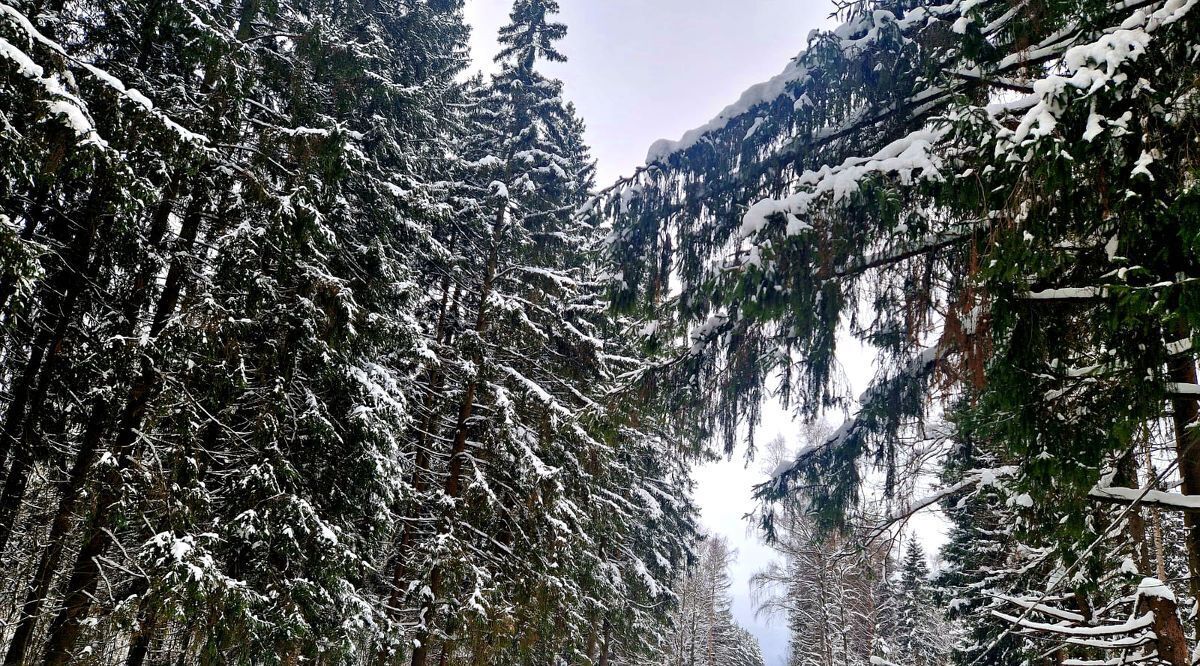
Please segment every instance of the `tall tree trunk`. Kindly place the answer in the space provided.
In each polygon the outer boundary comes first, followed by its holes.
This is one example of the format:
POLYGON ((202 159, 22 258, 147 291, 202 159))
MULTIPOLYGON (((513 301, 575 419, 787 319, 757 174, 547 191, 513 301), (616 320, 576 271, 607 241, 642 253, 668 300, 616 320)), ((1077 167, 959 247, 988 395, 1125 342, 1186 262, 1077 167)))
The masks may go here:
MULTIPOLYGON (((3 662, 6 666, 20 664, 25 658, 31 645, 33 630, 45 604, 53 578, 60 564, 71 523, 79 508, 79 503, 98 456, 103 435, 107 429, 111 407, 107 399, 99 398, 93 402, 86 429, 74 462, 61 492, 57 509, 51 523, 51 530, 33 578, 27 587, 27 595, 22 606, 22 614, 3 662)), ((136 331, 138 315, 148 300, 148 283, 156 269, 157 262, 150 258, 144 263, 132 285, 132 291, 126 300, 125 323, 121 333, 125 337, 132 337, 136 331)), ((181 181, 176 177, 166 197, 152 216, 147 240, 152 250, 157 251, 164 235, 181 181)))
MULTIPOLYGON (((63 607, 51 625, 44 663, 55 666, 68 664, 100 580, 99 559, 107 550, 113 539, 111 525, 122 497, 121 487, 124 473, 133 465, 133 447, 138 439, 138 431, 149 403, 159 384, 158 371, 149 360, 144 360, 142 375, 132 388, 119 422, 119 429, 114 442, 117 465, 101 484, 96 509, 85 531, 88 536, 72 567, 63 607)), ((176 307, 187 273, 185 258, 193 249, 200 227, 206 196, 198 192, 183 221, 177 251, 170 268, 149 328, 148 339, 155 340, 161 333, 176 307)))
POLYGON ((603 632, 604 636, 601 646, 601 651, 600 655, 599 666, 609 666, 610 660, 610 651, 611 627, 608 620, 604 619, 603 632))
MULTIPOLYGON (((1182 493, 1189 495, 1200 495, 1200 433, 1197 422, 1200 411, 1196 399, 1189 396, 1179 396, 1172 399, 1173 417, 1179 473, 1182 483, 1182 493)), ((1184 519, 1187 531, 1186 546, 1190 578, 1190 592, 1193 599, 1200 599, 1200 516, 1185 512, 1184 519)), ((1197 384, 1196 365, 1190 356, 1182 355, 1171 359, 1169 363, 1169 375, 1172 382, 1183 384, 1197 384)), ((1200 635, 1200 613, 1193 620, 1200 635)))
MULTIPOLYGON (((42 447, 36 445, 39 420, 63 344, 74 318, 76 304, 98 266, 91 257, 110 192, 106 171, 100 169, 89 200, 80 215, 87 225, 75 233, 64 264, 48 284, 44 304, 44 318, 21 379, 14 389, 0 438, 0 460, 6 456, 10 447, 15 450, 15 457, 0 496, 0 555, 4 551, 18 515, 35 455, 42 447)), ((66 228, 70 223, 65 218, 58 221, 66 228)))
MULTIPOLYGON (((1142 596, 1139 600, 1138 613, 1152 612, 1154 621, 1152 626, 1155 638, 1154 643, 1158 658, 1171 666, 1191 666, 1188 651, 1188 646, 1183 626, 1179 619, 1176 601, 1168 596, 1142 596)), ((1165 591, 1165 584, 1160 584, 1165 591)))
MULTIPOLYGON (((461 492, 461 480, 468 437, 468 424, 475 406, 475 398, 480 383, 477 378, 472 378, 467 385, 455 424, 455 435, 450 453, 445 489, 446 496, 453 500, 458 498, 461 492)), ((505 221, 508 211, 508 200, 504 199, 498 209, 493 224, 492 241, 484 278, 480 288, 478 309, 474 330, 479 338, 483 337, 489 327, 489 315, 487 304, 491 296, 497 272, 505 221)), ((413 649, 411 666, 426 666, 428 657, 429 624, 434 621, 432 602, 424 606, 424 628, 417 633, 418 646, 413 649)), ((441 594, 442 562, 436 562, 432 568, 429 585, 433 602, 441 594)), ((477 369, 483 364, 482 350, 476 347, 471 359, 477 369)), ((450 507, 447 524, 451 521, 455 509, 450 507)))
MULTIPOLYGON (((426 489, 426 480, 430 461, 429 452, 431 444, 430 437, 436 425, 437 401, 444 383, 444 374, 440 367, 430 366, 427 373, 428 393, 424 402, 425 414, 415 453, 411 482, 414 497, 419 502, 426 489)), ((390 615, 394 615, 399 606, 404 587, 403 583, 407 570, 406 556, 414 539, 414 525, 406 520, 401 529, 401 535, 394 562, 387 611, 390 615)), ((442 279, 441 290, 442 295, 434 338, 436 344, 442 345, 449 336, 447 320, 451 297, 451 282, 449 272, 442 279)), ((377 664, 384 665, 390 658, 388 646, 381 646, 376 658, 377 664)), ((457 232, 453 232, 448 246, 452 251, 456 246, 457 232)), ((413 505, 407 515, 417 513, 421 508, 413 505)))
POLYGON ((86 475, 80 473, 80 468, 92 466, 107 417, 107 403, 102 399, 98 399, 67 486, 63 491, 58 510, 51 524, 51 530, 33 579, 27 587, 27 593, 21 608, 21 614, 3 662, 5 666, 17 666, 24 663, 32 643, 33 632, 49 593, 51 584, 64 551, 65 538, 77 509, 77 503, 81 496, 86 475))
MULTIPOLYGON (((28 197, 31 203, 26 210, 26 219, 18 237, 23 241, 31 241, 39 226, 54 216, 48 205, 57 173, 64 163, 69 153, 68 148, 73 140, 73 131, 59 124, 50 124, 46 130, 49 135, 46 153, 33 193, 28 197)), ((13 315, 14 308, 9 306, 9 300, 17 291, 17 280, 15 276, 6 276, 0 283, 0 321, 4 321, 13 315)), ((14 196, 5 201, 8 210, 18 210, 20 199, 14 196)), ((0 468, 5 462, 4 455, 0 455, 0 468)))
MULTIPOLYGON (((1149 526, 1151 533, 1151 551, 1153 562, 1153 567, 1159 580, 1168 580, 1166 573, 1163 546, 1163 534, 1161 516, 1161 512, 1157 506, 1152 506, 1149 510, 1150 517, 1149 526)), ((1150 437, 1144 437, 1142 443, 1142 451, 1148 483, 1154 483, 1157 478, 1157 471, 1154 463, 1150 437)))
MULTIPOLYGON (((1133 545, 1139 571, 1148 572, 1151 568, 1149 543, 1146 532, 1146 523, 1142 507, 1135 507, 1128 513, 1127 531, 1128 537, 1133 545)), ((1118 461, 1114 478, 1114 483, 1119 486, 1137 488, 1141 487, 1138 471, 1138 444, 1136 444, 1118 461)))
POLYGON ((139 626, 137 631, 133 636, 125 664, 129 666, 144 666, 158 625, 157 614, 153 609, 148 609, 144 612, 139 614, 139 626))

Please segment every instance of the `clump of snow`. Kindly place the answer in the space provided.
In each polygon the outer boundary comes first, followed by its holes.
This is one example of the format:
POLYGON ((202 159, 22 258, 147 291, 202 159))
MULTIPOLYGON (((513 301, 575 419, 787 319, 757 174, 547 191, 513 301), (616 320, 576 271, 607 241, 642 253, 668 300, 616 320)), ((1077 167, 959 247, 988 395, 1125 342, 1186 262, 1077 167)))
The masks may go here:
POLYGON ((1083 135, 1083 139, 1088 142, 1092 141, 1104 131, 1102 123, 1103 118, 1096 112, 1094 103, 1088 120, 1086 129, 1083 135))
POLYGON ((501 159, 493 155, 488 155, 477 161, 469 163, 467 166, 471 167, 488 168, 500 166, 503 164, 501 159))
POLYGON ((3 57, 15 63, 19 74, 28 78, 41 78, 43 74, 43 70, 40 66, 33 62, 29 56, 6 40, 0 37, 0 57, 3 57))
POLYGON ((763 116, 758 116, 745 135, 743 140, 748 140, 753 137, 764 124, 765 124, 766 120, 763 116))
MULTIPOLYGON (((64 118, 70 127, 88 143, 105 146, 104 142, 95 132, 86 112, 86 105, 69 91, 57 75, 46 76, 43 68, 32 61, 29 56, 6 40, 0 38, 0 56, 16 63, 20 74, 40 84, 55 101, 48 102, 51 113, 64 118)), ((62 56, 64 60, 80 67, 133 103, 141 107, 179 135, 182 140, 190 142, 206 143, 208 139, 185 128, 155 109, 150 99, 136 89, 127 88, 121 81, 104 70, 70 56, 62 46, 37 30, 25 15, 9 5, 0 3, 0 15, 8 19, 27 35, 31 43, 36 41, 62 56)))
POLYGON ((729 320, 728 315, 723 314, 711 315, 706 322, 691 333, 693 344, 689 352, 693 356, 700 354, 708 343, 715 332, 729 320))
POLYGON ((1154 162, 1154 155, 1150 152, 1146 151, 1142 151, 1140 156, 1136 163, 1131 176, 1143 175, 1151 181, 1156 180, 1148 167, 1154 162))
POLYGON ((80 137, 89 137, 94 131, 93 125, 83 110, 75 104, 64 100, 56 100, 46 104, 50 113, 61 116, 69 127, 80 137))
MULTIPOLYGON (((904 184, 910 183, 915 172, 921 172, 923 177, 932 180, 940 180, 942 163, 932 148, 949 130, 939 128, 919 130, 893 142, 869 157, 849 158, 837 166, 823 166, 818 170, 805 172, 798 178, 798 184, 805 189, 782 199, 764 199, 754 204, 744 215, 739 232, 742 238, 753 236, 762 230, 773 215, 783 214, 799 217, 807 214, 812 203, 825 194, 831 194, 835 202, 844 199, 859 189, 860 182, 870 175, 896 173, 904 184)), ((789 216, 789 228, 802 231, 801 222, 793 224, 789 216)))
POLYGON ((1146 577, 1140 583, 1137 591, 1140 598, 1157 598, 1166 600, 1172 602, 1176 602, 1176 597, 1169 587, 1160 580, 1152 577, 1146 577))
POLYGON ((664 162, 673 155, 691 148, 708 134, 725 129, 731 121, 758 105, 770 102, 786 94, 792 85, 805 82, 809 77, 809 69, 800 63, 803 53, 792 60, 782 72, 769 80, 755 85, 746 90, 735 103, 728 106, 709 122, 685 133, 678 141, 663 139, 656 142, 650 147, 646 160, 647 165, 664 162))
POLYGON ((640 185, 629 185, 621 189, 619 197, 620 207, 620 212, 623 215, 628 213, 632 204, 637 198, 641 196, 643 189, 640 185))

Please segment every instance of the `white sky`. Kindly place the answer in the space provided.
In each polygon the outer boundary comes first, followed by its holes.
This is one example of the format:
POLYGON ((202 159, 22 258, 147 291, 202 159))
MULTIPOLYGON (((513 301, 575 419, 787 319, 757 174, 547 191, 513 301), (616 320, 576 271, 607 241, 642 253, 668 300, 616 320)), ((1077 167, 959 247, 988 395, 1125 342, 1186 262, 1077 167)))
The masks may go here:
MULTIPOLYGON (((567 99, 575 103, 588 126, 588 140, 599 163, 598 185, 604 186, 642 163, 652 142, 660 138, 677 138, 685 131, 708 121, 750 86, 778 74, 803 47, 809 30, 825 25, 831 6, 830 0, 560 0, 562 21, 568 25, 568 35, 560 47, 570 62, 545 68, 546 73, 565 81, 567 99)), ((471 45, 477 64, 490 63, 495 51, 495 30, 507 21, 512 0, 466 0, 466 18, 475 27, 471 45)))
MULTIPOLYGON (((547 74, 564 80, 566 97, 575 103, 588 128, 587 139, 598 162, 598 186, 604 186, 643 163, 648 147, 659 138, 677 139, 686 131, 707 122, 750 86, 776 75, 803 47, 810 29, 829 26, 830 0, 559 0, 569 33, 560 48, 570 62, 545 68, 547 74)), ((734 460, 697 467, 697 498, 706 530, 724 535, 740 554, 733 568, 735 617, 759 638, 768 666, 784 666, 787 634, 783 621, 769 623, 756 619, 747 581, 774 556, 742 518, 754 508, 750 488, 765 478, 758 462, 744 468, 740 454, 734 460)), ((490 72, 497 28, 506 23, 512 0, 466 0, 466 18, 473 25, 472 50, 476 66, 490 72)), ((844 343, 840 356, 855 396, 871 377, 871 362, 861 349, 844 343)), ((777 408, 768 407, 766 420, 758 435, 762 445, 779 433, 794 445, 798 428, 777 408)), ((928 549, 942 543, 942 528, 937 519, 926 519, 915 525, 928 549)))

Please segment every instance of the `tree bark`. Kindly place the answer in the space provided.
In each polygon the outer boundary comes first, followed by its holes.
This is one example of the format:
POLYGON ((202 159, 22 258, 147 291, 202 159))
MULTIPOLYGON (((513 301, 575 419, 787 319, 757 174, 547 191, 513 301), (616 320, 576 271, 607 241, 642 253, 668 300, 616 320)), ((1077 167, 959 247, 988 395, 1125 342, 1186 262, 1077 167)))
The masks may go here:
POLYGON ((601 646, 601 651, 600 655, 599 666, 608 666, 610 662, 610 651, 611 629, 609 622, 606 618, 603 625, 603 632, 604 636, 601 646))
POLYGON ((27 593, 21 608, 21 614, 3 662, 5 666, 18 666, 24 662, 32 643, 33 632, 49 593, 51 584, 64 552, 65 538, 77 509, 77 503, 82 494, 86 474, 81 473, 81 468, 90 468, 94 463, 100 438, 107 420, 107 405, 102 398, 95 407, 67 486, 63 491, 58 510, 51 525, 51 530, 33 579, 27 587, 27 593))
MULTIPOLYGON (((1146 523, 1143 511, 1143 507, 1139 506, 1130 511, 1128 515, 1127 531, 1130 540, 1134 547, 1138 566, 1140 571, 1146 572, 1150 571, 1150 554, 1146 531, 1146 523)), ((1114 481, 1115 485, 1138 488, 1142 487, 1138 472, 1137 443, 1118 462, 1114 481)))
MULTIPOLYGON (((0 439, 0 465, 7 456, 10 448, 15 450, 15 457, 0 497, 0 555, 4 551, 13 529, 22 501, 35 454, 40 448, 36 440, 39 419, 61 350, 73 319, 76 304, 98 266, 91 258, 110 190, 106 172, 100 170, 92 193, 81 215, 87 226, 74 234, 63 266, 48 283, 44 300, 44 317, 21 379, 14 389, 0 439)), ((67 219, 59 219, 64 231, 71 225, 67 219)))
MULTIPOLYGON (((72 567, 63 607, 50 626, 44 663, 55 666, 68 664, 100 580, 99 558, 106 552, 113 539, 111 525, 122 497, 121 488, 124 473, 132 466, 133 448, 146 410, 159 384, 158 372, 149 360, 144 360, 141 376, 132 388, 119 422, 119 429, 113 445, 118 465, 100 486, 96 510, 85 531, 88 536, 72 567)), ((180 245, 171 265, 150 326, 148 336, 152 341, 159 336, 176 308, 186 274, 185 258, 192 250, 200 228, 206 195, 197 193, 184 218, 180 234, 180 245)))
MULTIPOLYGON (((411 479, 414 497, 419 501, 426 488, 426 478, 429 465, 430 434, 436 426, 437 397, 441 394, 444 374, 439 367, 431 366, 427 373, 428 393, 425 400, 425 416, 421 432, 417 436, 418 440, 411 479)), ((399 606, 407 564, 405 557, 413 541, 413 525, 406 521, 403 526, 392 573, 387 612, 392 615, 399 606)), ((440 345, 448 335, 447 318, 450 301, 451 285, 450 277, 448 272, 443 278, 441 286, 442 295, 435 333, 435 342, 440 345)), ((375 661, 382 666, 390 659, 388 648, 382 645, 375 661)), ((449 246, 452 250, 456 245, 457 235, 456 231, 450 238, 449 246)), ((412 513, 416 513, 420 507, 412 506, 412 513)))
POLYGON ((143 666, 148 656, 151 644, 158 626, 158 616, 155 608, 150 607, 151 601, 144 596, 141 601, 142 607, 139 613, 138 621, 139 625, 137 631, 133 634, 128 654, 126 660, 126 666, 143 666))
MULTIPOLYGON (((93 402, 84 436, 60 496, 57 510, 51 524, 51 530, 33 579, 28 585, 21 616, 3 663, 7 666, 23 663, 30 647, 34 627, 42 611, 54 576, 58 571, 71 523, 79 508, 79 503, 98 456, 103 435, 107 430, 110 406, 107 400, 101 398, 93 402)), ((137 316, 148 300, 146 288, 156 269, 156 262, 148 258, 134 280, 125 311, 125 325, 120 333, 129 338, 136 332, 137 316)), ((173 182, 166 197, 152 216, 147 240, 153 250, 159 250, 180 183, 177 177, 173 182)))
MULTIPOLYGON (((475 405, 475 397, 481 381, 474 376, 468 383, 455 425, 455 436, 450 453, 447 477, 445 483, 445 494, 452 499, 457 499, 461 491, 461 479, 468 436, 468 424, 475 405)), ((484 279, 480 288, 478 308, 474 330, 478 338, 477 345, 481 345, 489 324, 487 304, 492 292, 497 271, 505 221, 508 211, 508 202, 506 198, 498 209, 493 223, 492 240, 484 279)), ((428 658, 429 624, 434 621, 431 602, 423 608, 425 628, 417 634, 418 646, 413 650, 411 666, 426 666, 428 658)), ((430 576, 430 587, 433 602, 441 594, 442 562, 436 562, 430 576)), ((477 369, 481 367, 483 361, 482 350, 477 346, 472 354, 472 361, 477 369)), ((449 511, 452 517, 454 510, 453 506, 449 511)))
MULTIPOLYGON (((1200 434, 1197 430, 1197 420, 1200 415, 1200 409, 1194 397, 1177 396, 1172 398, 1173 418, 1179 474, 1182 484, 1182 493, 1189 495, 1200 495, 1200 434)), ((1184 519, 1186 530, 1186 547, 1190 578, 1189 585, 1192 598, 1200 599, 1200 516, 1186 512, 1184 519)), ((1193 358, 1185 355, 1170 359, 1169 375, 1171 382, 1197 384, 1197 373, 1193 358)), ((1194 620, 1197 631, 1200 632, 1200 614, 1194 620)))
POLYGON ((1139 602, 1139 613, 1152 612, 1154 617, 1153 629, 1156 637, 1154 642, 1159 659, 1173 666, 1190 666, 1188 646, 1182 624, 1179 619, 1177 606, 1174 599, 1158 596, 1142 596, 1139 602))

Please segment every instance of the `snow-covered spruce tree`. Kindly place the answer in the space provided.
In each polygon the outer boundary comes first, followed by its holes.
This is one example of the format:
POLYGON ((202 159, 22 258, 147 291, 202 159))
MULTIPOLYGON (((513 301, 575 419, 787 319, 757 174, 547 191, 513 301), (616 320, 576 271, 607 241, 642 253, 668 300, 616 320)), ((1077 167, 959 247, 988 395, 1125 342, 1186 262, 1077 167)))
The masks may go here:
MULTIPOLYGON (((670 587, 685 569, 695 535, 695 508, 691 502, 690 457, 679 450, 678 443, 650 433, 646 427, 655 420, 644 420, 637 428, 623 425, 613 440, 617 453, 595 495, 587 531, 594 536, 595 547, 581 554, 587 562, 582 587, 586 593, 580 615, 588 631, 583 648, 590 662, 618 666, 642 664, 666 653, 672 612, 678 601, 670 587)), ((631 403, 614 408, 620 413, 638 413, 646 406, 631 403)))
POLYGON ((5 212, 26 251, 37 251, 43 265, 6 283, 6 387, 4 452, 13 460, 6 477, 4 535, 19 518, 45 547, 9 544, 20 614, 5 660, 66 663, 85 655, 140 664, 151 652, 185 663, 225 652, 232 659, 264 661, 346 655, 382 605, 361 593, 397 492, 406 453, 395 436, 407 425, 404 375, 415 359, 415 330, 403 315, 412 290, 405 267, 412 247, 422 243, 429 189, 413 177, 433 174, 440 100, 452 83, 465 33, 454 3, 168 3, 20 3, 2 6, 4 91, 27 95, 7 120, 5 140, 20 146, 5 163, 5 212), (29 472, 44 464, 49 483, 29 472))
POLYGON ((915 539, 910 539, 898 568, 898 579, 893 590, 896 595, 896 624, 893 638, 894 656, 890 660, 904 666, 939 666, 945 664, 949 646, 946 639, 948 633, 942 610, 937 604, 934 596, 924 551, 915 539))
MULTIPOLYGON (((1019 636, 1008 632, 1009 625, 991 612, 1009 610, 1009 603, 995 595, 1034 593, 1039 582, 1046 580, 1053 566, 1045 548, 1029 548, 1018 539, 1016 523, 1017 510, 1008 500, 1010 495, 1003 486, 1001 477, 991 477, 974 490, 946 498, 946 513, 951 523, 947 541, 940 551, 943 565, 934 578, 940 603, 945 607, 947 619, 952 623, 951 659, 958 664, 977 663, 996 666, 1037 659, 1040 645, 1031 645, 1019 636)), ((1006 461, 969 436, 963 436, 954 456, 948 461, 946 475, 951 479, 960 477, 963 469, 1000 468, 1006 461)), ((960 434, 969 432, 967 427, 959 427, 960 434)))
POLYGON ((561 84, 540 74, 540 63, 563 59, 554 46, 566 29, 554 20, 555 2, 516 2, 509 25, 501 30, 500 70, 494 77, 470 81, 451 190, 452 211, 434 232, 443 252, 430 260, 435 287, 422 304, 428 358, 421 369, 421 417, 412 432, 418 446, 411 477, 412 495, 390 567, 390 602, 396 621, 416 629, 378 647, 380 662, 408 659, 415 665, 452 659, 481 663, 540 663, 636 660, 655 648, 653 628, 669 609, 669 587, 686 552, 692 521, 686 474, 671 460, 669 429, 657 429, 657 417, 620 390, 623 375, 641 369, 641 354, 626 325, 610 320, 594 249, 599 231, 574 215, 591 189, 592 167, 582 135, 583 125, 561 95, 561 84))
MULTIPOLYGON (((676 142, 655 146, 647 168, 615 190, 608 209, 620 219, 613 252, 624 260, 622 305, 661 316, 667 339, 680 345, 680 362, 665 366, 659 384, 679 390, 681 412, 729 439, 742 421, 754 422, 761 392, 778 376, 780 394, 805 415, 842 401, 832 371, 839 326, 879 349, 882 370, 854 418, 824 444, 807 450, 761 491, 765 499, 782 499, 804 485, 828 523, 851 516, 868 470, 877 470, 892 491, 911 429, 934 398, 966 396, 980 436, 1003 452, 1019 535, 1031 546, 1049 548, 1053 577, 1037 587, 1052 596, 1067 582, 1099 595, 1114 554, 1110 534, 1139 512, 1123 508, 1150 502, 1176 511, 1189 505, 1177 492, 1152 494, 1144 470, 1129 464, 1135 433, 1169 418, 1174 424, 1158 475, 1176 477, 1185 496, 1200 494, 1190 425, 1195 419, 1192 284, 1196 183, 1196 3, 1178 0, 1129 3, 1048 0, 1031 2, 841 2, 842 27, 813 35, 807 48, 780 77, 753 89, 711 123, 676 142), (711 384, 719 386, 690 402, 690 392, 711 384)), ((945 489, 952 494, 997 473, 963 468, 945 489)), ((1178 641, 1159 645, 1160 659, 1179 662, 1178 641)), ((1199 552, 1195 529, 1181 547, 1199 552)), ((1200 562, 1193 555, 1190 579, 1199 582, 1200 562)), ((1121 582, 1131 600, 1136 576, 1121 582)), ((1099 646, 1107 655, 1122 646, 1115 642, 1099 646)))

